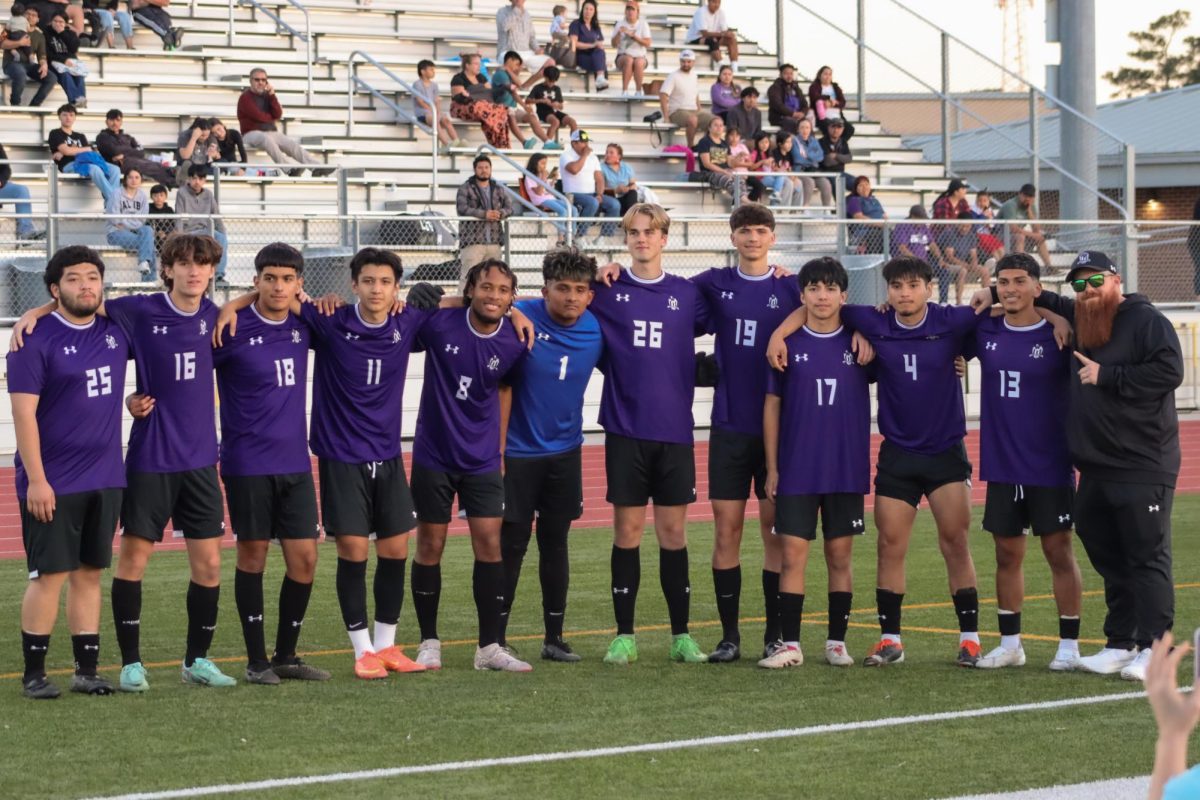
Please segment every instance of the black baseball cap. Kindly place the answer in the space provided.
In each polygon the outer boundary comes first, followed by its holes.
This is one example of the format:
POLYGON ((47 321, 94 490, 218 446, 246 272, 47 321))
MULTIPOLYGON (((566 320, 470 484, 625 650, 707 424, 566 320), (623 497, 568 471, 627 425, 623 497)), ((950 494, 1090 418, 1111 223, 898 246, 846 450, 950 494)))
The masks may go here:
POLYGON ((1084 250, 1079 253, 1072 263, 1066 278, 1069 282, 1075 275, 1078 271, 1089 270, 1114 274, 1119 274, 1118 268, 1108 257, 1104 252, 1092 250, 1084 250))

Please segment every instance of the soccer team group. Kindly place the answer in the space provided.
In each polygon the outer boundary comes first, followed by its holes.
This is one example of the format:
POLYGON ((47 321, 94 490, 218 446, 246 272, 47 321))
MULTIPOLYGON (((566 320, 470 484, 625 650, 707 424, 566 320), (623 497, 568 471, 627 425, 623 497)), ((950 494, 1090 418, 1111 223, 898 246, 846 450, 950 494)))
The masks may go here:
POLYGON ((255 291, 218 309, 207 297, 221 245, 206 236, 174 235, 161 250, 163 293, 103 299, 104 264, 96 251, 76 246, 59 249, 46 266, 50 303, 27 312, 15 330, 7 370, 17 438, 16 478, 30 579, 21 611, 25 695, 38 699, 60 695, 44 666, 64 584, 76 666, 71 691, 108 695, 115 687, 98 673, 102 571, 111 565, 114 530, 122 530, 110 601, 123 666, 115 689, 142 693, 149 688, 140 650, 143 574, 169 520, 186 542, 190 569, 183 682, 219 687, 237 684, 207 657, 217 623, 225 496, 237 544, 234 594, 247 652, 246 681, 327 680, 329 673, 297 658, 297 641, 312 589, 320 531, 337 542, 336 592, 360 679, 440 669, 440 564, 455 497, 469 524, 479 633, 475 669, 529 672, 504 636, 526 549, 536 534, 545 631, 542 659, 578 662, 562 631, 568 591, 568 531, 582 512, 583 397, 595 367, 605 375, 599 421, 605 432, 607 501, 613 505, 612 593, 617 632, 603 661, 626 665, 638 659, 634 622, 640 579, 640 545, 651 500, 674 662, 730 662, 739 659, 740 542, 750 492, 759 498, 766 622, 761 667, 800 666, 806 562, 820 522, 829 584, 825 661, 840 667, 855 663, 846 646, 854 539, 865 532, 864 498, 870 489, 870 383, 878 382, 880 447, 875 483, 880 637, 863 661, 867 667, 901 663, 905 558, 920 499, 929 499, 961 634, 956 661, 966 667, 995 668, 1025 664, 1020 638, 1025 532, 1036 534, 1051 568, 1061 639, 1050 669, 1088 667, 1078 652, 1081 576, 1073 555, 1074 476, 1064 429, 1072 358, 1061 346, 1069 307, 1041 308, 1038 262, 1020 253, 996 265, 995 311, 930 304, 931 268, 920 259, 896 258, 884 266, 890 310, 846 304, 847 272, 833 257, 811 260, 794 276, 770 265, 776 222, 767 207, 744 204, 729 219, 740 266, 706 271, 689 280, 662 271, 671 220, 659 206, 639 204, 622 219, 632 266, 598 268, 593 258, 567 247, 544 255, 542 296, 515 302, 517 277, 503 261, 487 260, 469 269, 461 298, 418 284, 398 303, 403 268, 395 253, 368 247, 349 261, 354 305, 303 293, 303 257, 288 244, 270 244, 257 253, 255 291), (712 567, 723 638, 709 654, 688 634, 690 590, 685 510, 696 498, 692 407, 697 382, 715 386, 707 472, 716 528, 712 567), (984 528, 996 538, 1000 646, 985 655, 979 646, 977 578, 968 545, 970 477, 963 396, 955 361, 965 354, 982 362, 981 472, 988 485, 984 528), (424 352, 424 376, 408 480, 401 456, 401 397, 413 351, 424 352), (285 565, 273 653, 265 645, 263 575, 271 539, 280 542, 285 565), (422 642, 411 659, 395 642, 414 527, 410 584, 422 642), (310 428, 305 422, 309 349, 315 351, 310 428), (374 541, 373 627, 368 624, 367 567, 374 541), (122 398, 128 359, 135 362, 138 393, 122 398), (715 356, 696 356, 694 339, 715 334, 715 356), (122 405, 135 417, 122 460, 122 405), (320 521, 310 458, 318 458, 320 521))

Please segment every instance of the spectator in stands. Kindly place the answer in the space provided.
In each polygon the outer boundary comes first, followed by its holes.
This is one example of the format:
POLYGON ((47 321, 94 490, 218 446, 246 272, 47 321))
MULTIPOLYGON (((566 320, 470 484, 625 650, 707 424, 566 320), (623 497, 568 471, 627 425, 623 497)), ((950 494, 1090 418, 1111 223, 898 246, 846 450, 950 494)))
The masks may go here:
MULTIPOLYGON (((213 117, 208 119, 210 131, 210 141, 217 144, 219 156, 213 161, 234 164, 245 164, 248 160, 242 137, 239 131, 228 129, 220 118, 213 117)), ((243 175, 247 172, 243 166, 233 170, 223 169, 227 172, 237 175, 243 175)))
POLYGON ((555 5, 552 10, 553 15, 550 27, 551 42, 549 52, 555 64, 566 69, 575 69, 575 53, 571 46, 569 35, 569 24, 566 19, 567 6, 562 5, 555 5))
POLYGON ((154 32, 163 41, 163 49, 168 51, 177 49, 182 45, 183 35, 183 28, 173 27, 173 21, 167 9, 170 4, 170 0, 129 0, 133 18, 139 23, 154 32))
POLYGON ((180 133, 177 138, 177 153, 176 184, 181 186, 187 183, 190 166, 197 165, 210 169, 209 165, 220 157, 219 146, 211 134, 211 125, 208 118, 196 117, 188 128, 180 133))
POLYGON ((573 50, 575 51, 577 68, 586 73, 594 75, 596 91, 602 91, 608 88, 606 57, 604 51, 604 38, 598 18, 598 8, 595 0, 584 0, 580 7, 579 17, 569 27, 569 34, 573 50))
POLYGON ((739 131, 726 129, 726 136, 729 152, 728 165, 740 179, 742 183, 746 188, 746 198, 751 202, 762 202, 764 197, 768 195, 766 184, 755 173, 755 160, 750 151, 749 147, 741 135, 739 131))
POLYGON ((704 44, 716 64, 721 62, 721 48, 725 47, 729 51, 730 65, 735 73, 738 69, 738 45, 736 31, 729 26, 721 6, 721 0, 707 0, 694 14, 684 42, 690 45, 704 44))
POLYGON ((873 196, 870 179, 865 175, 860 175, 855 179, 851 193, 846 202, 846 212, 848 219, 868 221, 850 225, 850 242, 859 254, 872 253, 882 253, 884 220, 886 220, 886 214, 879 200, 873 196))
MULTIPOLYGON (((522 183, 525 194, 530 203, 541 210, 549 212, 561 217, 566 217, 568 212, 566 204, 551 193, 549 187, 553 187, 553 181, 549 173, 549 160, 547 154, 538 152, 530 156, 525 169, 538 179, 523 176, 522 183)), ((555 223, 560 233, 565 233, 565 226, 555 223)))
MULTIPOLYGON (((570 139, 571 147, 560 156, 559 167, 563 193, 567 195, 582 217, 588 218, 600 215, 614 219, 620 216, 620 204, 615 198, 605 194, 606 183, 599 161, 591 148, 589 134, 584 130, 572 131, 570 139)), ((616 222, 607 222, 602 225, 601 237, 612 238, 617 231, 616 222)), ((591 223, 581 223, 576 229, 576 235, 582 237, 591 223)))
MULTIPOLYGON (((150 216, 157 216, 174 215, 174 209, 168 204, 169 190, 165 185, 157 184, 150 189, 150 205, 148 212, 150 216)), ((167 237, 174 231, 175 221, 171 219, 162 219, 149 221, 154 233, 156 253, 160 250, 167 237)))
POLYGON ((546 136, 555 142, 555 149, 562 149, 557 143, 557 133, 564 124, 572 132, 578 128, 576 120, 564 111, 563 93, 557 85, 560 74, 560 69, 554 65, 543 70, 544 80, 531 90, 527 98, 533 102, 539 119, 547 125, 546 136))
POLYGON ((946 227, 946 233, 937 236, 942 262, 946 269, 955 276, 956 303, 961 304, 965 282, 969 279, 978 279, 984 287, 990 283, 990 274, 988 269, 980 264, 977 235, 974 231, 974 218, 969 211, 964 211, 958 217, 960 224, 946 227))
POLYGON ((605 194, 616 198, 620 206, 620 214, 622 218, 630 208, 640 202, 638 187, 632 167, 623 161, 623 147, 615 142, 606 146, 604 161, 600 164, 605 183, 605 194))
POLYGON ((212 191, 205 187, 209 169, 206 165, 193 164, 188 169, 186 185, 179 189, 176 196, 176 213, 182 215, 197 215, 191 218, 181 218, 176 221, 176 231, 182 233, 211 236, 221 245, 222 255, 216 270, 215 280, 219 284, 224 284, 228 257, 228 241, 227 232, 223 221, 219 216, 220 212, 218 203, 212 191))
POLYGON ((464 221, 459 225, 460 261, 460 284, 464 279, 470 268, 487 259, 502 259, 503 253, 505 227, 502 221, 513 214, 510 198, 502 185, 492 180, 492 163, 488 155, 480 154, 475 157, 473 164, 474 175, 466 180, 458 189, 456 199, 457 216, 473 218, 464 221))
POLYGON ((987 258, 989 263, 984 264, 991 270, 991 260, 997 260, 1004 255, 1004 249, 1002 241, 997 235, 996 225, 990 222, 995 218, 995 211, 989 191, 986 187, 976 192, 976 199, 970 210, 974 218, 984 223, 976 226, 976 233, 978 237, 980 253, 987 258))
MULTIPOLYGON (((772 151, 772 157, 775 171, 779 173, 791 173, 796 171, 794 151, 795 151, 795 136, 785 130, 780 130, 775 136, 775 145, 772 151)), ((796 198, 803 198, 804 187, 800 177, 795 175, 783 175, 782 177, 790 184, 789 192, 791 199, 788 204, 793 206, 796 198)))
POLYGON ((844 126, 839 118, 834 118, 829 122, 827 135, 819 141, 824 155, 821 165, 822 171, 844 173, 846 164, 853 160, 853 155, 843 135, 844 126))
POLYGON ((728 124, 727 116, 730 110, 741 104, 741 89, 733 81, 733 71, 727 64, 720 68, 717 80, 710 89, 712 112, 728 124))
POLYGON ((526 150, 535 148, 540 142, 545 143, 548 149, 561 149, 557 142, 549 142, 545 131, 531 103, 521 95, 520 73, 522 69, 522 60, 520 54, 515 51, 508 51, 504 57, 503 66, 495 71, 492 76, 493 95, 496 101, 506 108, 508 115, 508 124, 511 132, 523 145, 526 150), (534 136, 525 139, 518 123, 526 123, 530 125, 534 136))
POLYGON ((96 149, 105 160, 117 165, 123 173, 136 168, 140 176, 175 187, 175 176, 171 169, 159 162, 147 158, 144 150, 134 137, 123 131, 123 112, 118 109, 110 109, 106 115, 106 128, 98 134, 95 140, 96 149))
POLYGON ((3 72, 11 82, 10 105, 15 107, 20 105, 27 81, 38 83, 38 88, 29 105, 33 107, 41 105, 56 83, 56 78, 49 77, 49 63, 45 35, 37 26, 38 12, 35 8, 25 8, 20 16, 15 12, 19 5, 14 5, 14 14, 7 24, 0 47, 3 52, 3 72))
POLYGON ((622 73, 622 97, 636 97, 642 95, 645 69, 648 63, 648 50, 652 45, 651 33, 647 22, 640 18, 640 7, 636 0, 626 0, 623 18, 614 25, 612 44, 617 53, 615 63, 622 73))
POLYGON ((962 213, 970 211, 970 206, 966 198, 968 191, 966 184, 960 179, 954 178, 949 183, 948 188, 939 195, 935 200, 932 207, 933 212, 932 216, 935 220, 939 219, 946 220, 959 218, 962 213))
POLYGON ((88 70, 78 56, 79 40, 78 35, 66 27, 66 16, 59 11, 51 19, 50 30, 46 32, 46 44, 51 70, 55 72, 58 83, 67 95, 69 103, 79 108, 86 107, 86 77, 88 70))
POLYGON ((86 135, 73 130, 77 114, 75 106, 66 104, 58 108, 60 127, 51 131, 48 136, 48 144, 52 159, 56 162, 61 173, 76 174, 90 179, 99 190, 106 206, 119 188, 120 170, 114 165, 107 162, 89 145, 86 135))
POLYGON ((799 120, 807 118, 811 119, 811 112, 806 98, 796 80, 794 66, 785 62, 779 69, 779 76, 768 89, 768 115, 769 123, 793 134, 798 131, 799 120))
POLYGON ((515 51, 520 54, 524 62, 533 73, 534 77, 538 77, 544 68, 555 64, 555 60, 545 54, 543 46, 538 43, 531 14, 525 8, 525 0, 510 0, 510 7, 499 9, 496 16, 497 36, 497 59, 501 60, 508 51, 515 51))
MULTIPOLYGON (((738 187, 738 182, 735 178, 734 164, 731 163, 730 144, 727 140, 724 121, 714 116, 709 123, 706 135, 700 140, 695 149, 699 160, 699 169, 705 181, 715 188, 734 194, 738 187)), ((758 178, 748 175, 743 182, 748 193, 747 199, 757 202, 766 188, 758 178)))
POLYGON ((695 53, 689 49, 685 49, 679 55, 680 65, 679 69, 669 74, 660 88, 659 99, 662 114, 671 124, 685 129, 687 146, 694 149, 697 130, 707 130, 713 115, 701 109, 698 85, 698 78, 693 69, 695 62, 695 53))
MULTIPOLYGON (((271 161, 277 164, 285 163, 285 156, 305 165, 317 165, 323 163, 303 148, 298 142, 278 130, 277 122, 283 115, 279 101, 264 69, 255 67, 250 74, 250 86, 241 93, 237 106, 237 115, 242 138, 247 147, 265 150, 271 161)), ((333 173, 333 168, 313 168, 311 173, 315 178, 333 173)), ((297 174, 299 170, 293 170, 291 174, 297 174)))
MULTIPOLYGON (((910 209, 905 222, 896 225, 890 236, 890 257, 910 257, 936 264, 940 259, 940 252, 932 234, 931 227, 927 222, 928 214, 922 204, 914 204, 910 209)), ((947 287, 942 286, 943 282, 939 280, 939 287, 943 293, 943 301, 947 287)))
POLYGON ((15 213, 19 215, 16 220, 16 231, 18 240, 34 240, 44 238, 45 233, 36 228, 31 218, 32 208, 30 201, 31 195, 28 187, 12 182, 12 166, 6 163, 8 157, 3 145, 0 145, 0 202, 9 201, 15 201, 15 213))
POLYGON ((456 146, 461 147, 466 145, 465 140, 460 139, 449 115, 440 103, 438 84, 433 80, 436 70, 434 62, 428 59, 422 59, 417 66, 418 80, 413 83, 413 114, 426 125, 433 125, 436 115, 437 129, 436 133, 441 144, 447 147, 456 146))
MULTIPOLYGON (((769 133, 759 130, 754 135, 753 144, 751 148, 752 168, 763 183, 772 193, 774 202, 782 206, 790 206, 793 200, 794 188, 791 178, 786 175, 774 174, 783 171, 791 171, 790 162, 781 170, 777 168, 773 150, 773 138, 769 133)), ((791 136, 784 131, 783 137, 791 136)))
POLYGON ((503 105, 493 102, 492 87, 485 77, 480 74, 481 62, 479 53, 464 53, 461 58, 462 70, 451 79, 451 115, 459 120, 480 122, 485 136, 489 144, 498 149, 508 149, 510 144, 508 111, 503 105))
POLYGON ((135 166, 126 170, 122 178, 122 190, 115 194, 106 209, 106 237, 109 244, 136 251, 138 256, 138 270, 143 281, 152 281, 156 255, 154 230, 148 223, 149 199, 142 185, 142 175, 135 166))
POLYGON ((1003 203, 996 213, 995 219, 1005 221, 1025 221, 1025 225, 1009 227, 1007 233, 1011 236, 1012 252, 1021 253, 1028 252, 1027 247, 1036 247, 1046 269, 1050 268, 1050 260, 1048 244, 1041 226, 1037 224, 1036 188, 1030 183, 1022 186, 1016 196, 1003 203))
POLYGON ((739 98, 740 102, 728 111, 725 117, 726 127, 730 130, 736 129, 748 140, 763 129, 762 120, 762 112, 758 105, 759 92, 754 86, 748 86, 741 90, 739 98))
MULTIPOLYGON (((822 146, 814 134, 812 124, 808 119, 802 119, 799 124, 798 132, 794 139, 792 151, 793 167, 795 171, 804 173, 821 171, 825 155, 822 146)), ((810 205, 813 195, 819 193, 822 205, 827 207, 833 204, 832 186, 828 178, 803 175, 798 177, 802 187, 802 205, 806 206, 810 205)))
POLYGON ((136 50, 133 40, 133 19, 130 13, 119 9, 119 0, 106 0, 105 8, 100 8, 97 0, 89 0, 96 6, 95 13, 99 20, 99 29, 93 31, 93 39, 98 37, 97 46, 102 41, 109 48, 115 48, 115 31, 119 26, 123 42, 127 50, 136 50))
POLYGON ((63 14, 67 20, 69 29, 77 35, 83 35, 85 28, 85 19, 82 4, 71 4, 69 0, 33 0, 26 4, 27 8, 34 8, 39 14, 41 28, 48 34, 53 16, 57 13, 63 14))
POLYGON ((832 80, 832 68, 826 65, 819 68, 816 79, 810 84, 808 92, 809 104, 815 116, 817 126, 823 134, 827 134, 828 122, 835 117, 842 118, 844 126, 844 136, 847 140, 854 135, 854 125, 845 119, 846 98, 840 86, 832 80))

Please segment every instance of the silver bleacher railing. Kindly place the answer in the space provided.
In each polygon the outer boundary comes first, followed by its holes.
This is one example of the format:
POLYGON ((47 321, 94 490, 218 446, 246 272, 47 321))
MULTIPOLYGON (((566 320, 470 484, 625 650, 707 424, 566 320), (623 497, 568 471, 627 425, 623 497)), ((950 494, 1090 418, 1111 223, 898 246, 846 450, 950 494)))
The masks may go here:
POLYGON ((306 100, 311 106, 313 99, 313 70, 312 37, 309 11, 298 0, 280 0, 299 10, 304 15, 304 32, 299 31, 258 0, 229 0, 227 41, 230 47, 234 44, 235 38, 234 5, 250 6, 260 11, 274 22, 278 30, 282 30, 305 43, 306 53, 306 100))
POLYGON ((364 51, 355 50, 347 57, 347 136, 353 136, 354 126, 354 99, 357 92, 362 91, 383 103, 408 124, 431 135, 431 169, 430 202, 438 201, 438 186, 439 110, 436 103, 431 104, 432 110, 429 124, 423 123, 413 111, 405 108, 381 91, 359 76, 356 58, 369 63, 399 86, 411 96, 415 94, 411 85, 364 51))
MULTIPOLYGON (((566 213, 563 232, 567 246, 573 244, 574 230, 570 222, 576 211, 572 202, 567 195, 556 190, 554 186, 542 180, 503 152, 488 143, 477 147, 477 154, 489 154, 502 160, 518 172, 518 180, 531 179, 541 186, 558 201, 564 204, 566 213)), ((504 182, 500 181, 502 188, 523 207, 531 211, 535 216, 550 219, 558 219, 557 215, 552 216, 523 197, 504 182)))

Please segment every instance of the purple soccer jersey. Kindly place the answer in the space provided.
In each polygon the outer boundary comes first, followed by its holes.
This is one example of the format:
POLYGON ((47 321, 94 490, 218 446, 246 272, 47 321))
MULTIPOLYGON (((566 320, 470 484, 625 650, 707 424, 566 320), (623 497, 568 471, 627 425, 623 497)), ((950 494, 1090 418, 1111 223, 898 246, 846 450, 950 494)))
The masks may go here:
MULTIPOLYGON (((122 457, 121 422, 127 362, 131 354, 126 334, 111 321, 98 316, 86 325, 74 325, 55 313, 46 318, 26 338, 23 349, 7 354, 8 392, 40 396, 36 412, 45 477, 58 496, 93 490, 126 486, 122 457)), ((23 500, 27 496, 28 480, 19 452, 15 459, 17 496, 23 500)))
POLYGON ((982 372, 980 442, 980 477, 985 481, 1049 487, 1073 485, 1073 476, 1064 421, 1068 412, 1069 382, 1073 360, 1069 351, 1058 348, 1051 325, 1043 320, 1030 327, 1011 327, 1004 317, 989 317, 981 320, 976 332, 977 352, 982 372))
POLYGON ((893 309, 881 315, 873 306, 847 305, 841 309, 841 319, 846 326, 863 334, 875 348, 879 403, 878 422, 880 431, 887 440, 907 451, 925 455, 934 455, 945 451, 963 438, 966 432, 964 406, 961 383, 955 371, 955 358, 963 352, 965 342, 975 329, 978 319, 970 306, 951 307, 928 303, 926 314, 921 323, 911 328, 899 323, 893 309))
POLYGON ((710 332, 716 336, 715 352, 720 378, 714 394, 711 421, 713 426, 753 436, 762 436, 762 415, 767 376, 762 367, 770 335, 791 312, 800 305, 800 291, 796 277, 777 278, 770 272, 762 276, 747 276, 736 267, 709 270, 692 278, 708 303, 710 332))
POLYGON ((222 475, 241 476, 292 474, 311 471, 311 465, 306 438, 306 398, 310 331, 303 321, 291 314, 278 322, 264 318, 254 305, 237 312, 237 337, 226 337, 223 345, 213 353, 220 399, 221 438, 220 459, 222 475))
POLYGON ((391 460, 401 455, 402 396, 409 358, 418 334, 430 315, 410 307, 374 326, 362 321, 357 304, 340 307, 332 316, 323 316, 312 303, 302 305, 301 317, 309 326, 313 334, 312 345, 316 353, 310 442, 313 453, 320 457, 352 464, 391 460))
POLYGON ((126 467, 133 472, 167 473, 198 469, 216 465, 218 452, 215 418, 215 392, 211 335, 218 313, 217 307, 205 296, 196 311, 188 313, 177 308, 165 292, 146 295, 134 295, 106 300, 104 306, 107 315, 122 328, 132 343, 137 371, 137 390, 156 399, 154 409, 147 417, 134 420, 129 439, 126 467))
POLYGON ((434 313, 419 335, 419 342, 425 351, 425 373, 414 440, 413 463, 441 472, 468 474, 480 474, 500 470, 499 432, 500 426, 499 388, 502 381, 527 354, 510 321, 503 317, 498 328, 490 334, 479 334, 470 323, 470 309, 443 309, 434 313))
POLYGON ((782 495, 811 495, 833 493, 867 494, 870 489, 870 403, 868 374, 864 368, 857 366, 851 347, 852 333, 843 327, 829 334, 816 333, 805 327, 788 337, 788 362, 783 373, 767 367, 767 392, 781 397, 778 455, 779 482, 777 492, 782 495))
POLYGON ((639 279, 625 269, 611 287, 594 284, 595 296, 589 308, 600 321, 605 348, 599 366, 605 377, 598 421, 606 432, 637 439, 690 445, 694 442, 692 406, 695 389, 695 338, 707 332, 709 313, 706 301, 697 286, 684 278, 665 273, 651 282, 639 279))

